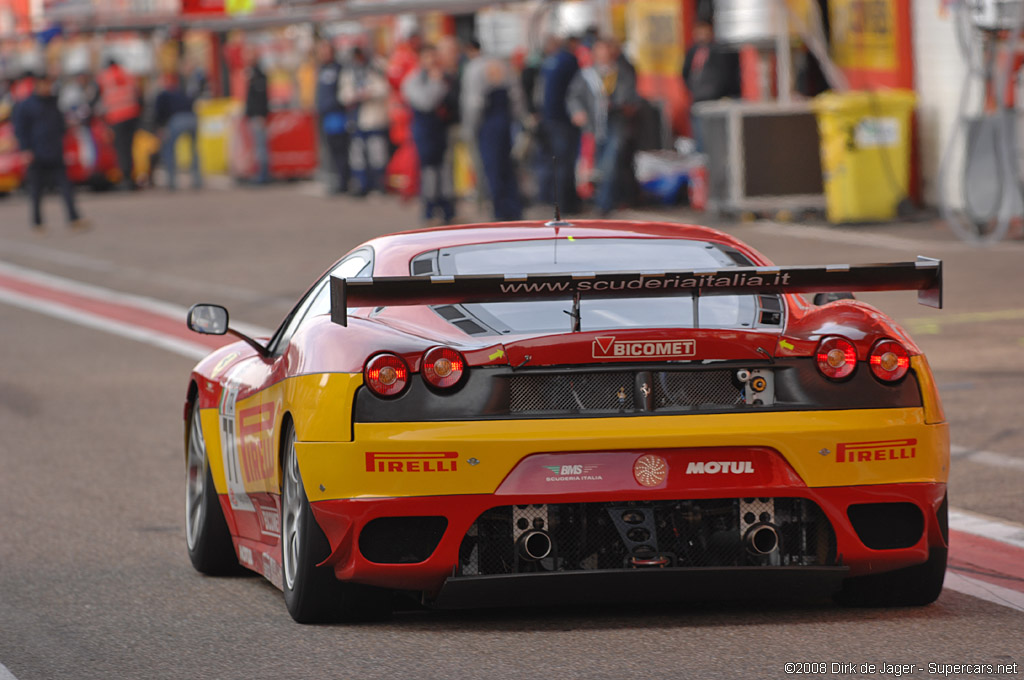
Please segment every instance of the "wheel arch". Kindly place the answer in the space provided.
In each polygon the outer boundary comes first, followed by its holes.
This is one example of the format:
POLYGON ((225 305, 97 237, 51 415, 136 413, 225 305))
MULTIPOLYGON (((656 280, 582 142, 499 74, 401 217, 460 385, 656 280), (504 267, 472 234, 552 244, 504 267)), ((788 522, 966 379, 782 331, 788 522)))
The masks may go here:
POLYGON ((184 417, 183 439, 184 447, 183 451, 187 463, 192 410, 197 406, 199 389, 198 384, 194 378, 190 382, 187 391, 183 417, 184 417))
POLYGON ((285 467, 286 445, 284 434, 289 426, 294 429, 294 418, 290 410, 285 410, 282 414, 277 436, 277 449, 278 453, 277 460, 279 478, 283 486, 284 471, 285 467))

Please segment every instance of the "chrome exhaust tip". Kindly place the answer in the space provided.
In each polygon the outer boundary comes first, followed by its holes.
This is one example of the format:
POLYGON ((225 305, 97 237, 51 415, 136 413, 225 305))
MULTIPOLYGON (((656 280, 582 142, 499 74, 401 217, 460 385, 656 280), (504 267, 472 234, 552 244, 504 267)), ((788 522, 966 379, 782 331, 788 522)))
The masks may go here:
POLYGON ((744 537, 744 544, 749 552, 756 555, 767 555, 777 550, 779 546, 779 538, 777 530, 774 525, 766 523, 761 523, 750 527, 747 531, 744 537))
POLYGON ((550 535, 546 532, 541 530, 532 530, 526 532, 521 535, 517 542, 518 550, 520 557, 528 561, 539 561, 547 557, 552 553, 553 545, 550 535))

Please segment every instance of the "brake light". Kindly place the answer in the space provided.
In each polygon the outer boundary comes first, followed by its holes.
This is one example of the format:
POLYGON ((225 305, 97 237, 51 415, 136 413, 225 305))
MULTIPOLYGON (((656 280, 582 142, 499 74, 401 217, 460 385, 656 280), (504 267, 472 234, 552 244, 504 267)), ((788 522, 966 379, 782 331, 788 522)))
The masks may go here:
POLYGON ((818 347, 816 354, 816 361, 820 372, 828 378, 837 380, 850 376, 856 367, 856 349, 852 343, 844 338, 838 337, 829 337, 822 340, 818 347))
POLYGON ((459 383, 465 373, 466 363, 461 354, 455 350, 447 347, 435 347, 425 353, 422 364, 422 374, 424 378, 430 385, 440 388, 449 388, 459 383))
POLYGON ((906 375, 910 365, 909 355, 905 347, 897 341, 889 339, 884 339, 877 342, 872 349, 869 358, 869 364, 874 375, 881 380, 889 382, 898 381, 906 375))
POLYGON ((372 391, 381 396, 390 397, 400 394, 409 383, 409 370, 405 361, 399 356, 392 354, 379 354, 370 360, 366 365, 364 372, 365 383, 372 391))

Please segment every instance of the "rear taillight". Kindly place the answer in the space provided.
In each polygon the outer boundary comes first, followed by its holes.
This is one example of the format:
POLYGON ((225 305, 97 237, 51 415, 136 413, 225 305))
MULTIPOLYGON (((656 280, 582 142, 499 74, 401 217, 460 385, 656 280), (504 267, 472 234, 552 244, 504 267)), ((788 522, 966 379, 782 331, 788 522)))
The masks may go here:
POLYGON ((840 337, 833 336, 822 340, 816 352, 816 363, 821 373, 827 377, 836 380, 845 378, 852 374, 856 367, 857 360, 855 347, 850 341, 840 337))
POLYGON ((453 349, 446 347, 435 347, 425 353, 422 363, 422 374, 425 380, 431 385, 438 388, 447 388, 455 386, 461 381, 466 369, 466 362, 460 353, 453 349))
POLYGON ((366 365, 364 372, 365 383, 373 392, 380 396, 391 397, 399 394, 407 387, 409 380, 409 369, 405 361, 399 356, 392 354, 379 354, 371 359, 366 365))
POLYGON ((904 346, 895 340, 883 339, 874 344, 869 357, 869 363, 872 373, 881 380, 888 382, 898 381, 906 375, 910 365, 909 353, 904 346))

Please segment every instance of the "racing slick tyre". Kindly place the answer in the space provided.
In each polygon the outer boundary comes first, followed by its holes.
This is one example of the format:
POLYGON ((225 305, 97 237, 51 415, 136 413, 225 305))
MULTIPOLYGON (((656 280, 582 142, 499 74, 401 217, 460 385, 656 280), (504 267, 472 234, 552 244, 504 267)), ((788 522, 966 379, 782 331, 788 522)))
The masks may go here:
MULTIPOLYGON (((929 553, 929 559, 921 564, 885 573, 851 578, 845 581, 843 587, 834 597, 839 605, 861 607, 920 606, 929 605, 938 598, 942 591, 947 563, 948 547, 931 547, 929 553)), ((944 502, 937 516, 941 527, 948 527, 948 508, 944 502)), ((943 529, 944 537, 948 533, 943 529)))
POLYGON ((337 580, 332 567, 319 565, 330 553, 330 546, 322 530, 315 520, 302 483, 295 450, 295 434, 293 425, 289 422, 282 431, 283 458, 281 491, 283 587, 287 609, 295 621, 301 623, 319 623, 335 621, 365 621, 386 619, 391 613, 391 593, 385 590, 337 580))
POLYGON ((200 421, 198 403, 191 407, 186 445, 187 457, 186 498, 186 542, 190 559, 195 569, 204 574, 216 576, 241 574, 245 572, 238 562, 220 502, 212 478, 200 421))

